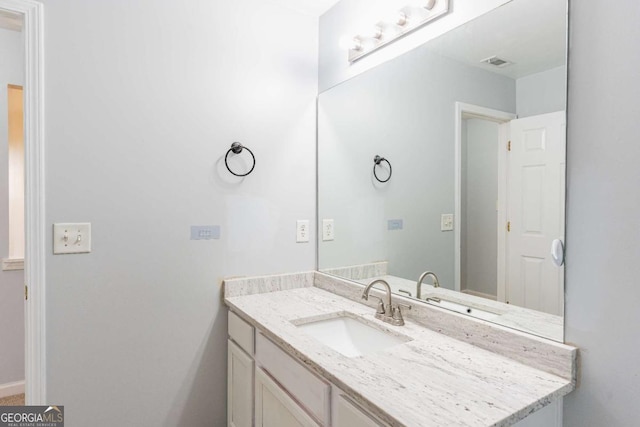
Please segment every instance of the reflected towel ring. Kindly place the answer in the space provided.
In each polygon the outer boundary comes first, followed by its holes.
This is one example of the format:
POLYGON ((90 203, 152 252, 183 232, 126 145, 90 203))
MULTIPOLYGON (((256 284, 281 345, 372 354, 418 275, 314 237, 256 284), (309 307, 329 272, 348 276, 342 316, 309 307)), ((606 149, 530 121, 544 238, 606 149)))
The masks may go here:
POLYGON ((239 142, 233 142, 230 149, 226 153, 224 161, 225 161, 225 165, 229 172, 235 176, 244 177, 248 175, 253 171, 255 167, 256 161, 255 157, 252 151, 248 148, 244 146, 239 142), (243 149, 248 151, 251 156, 253 161, 253 164, 250 170, 244 174, 239 174, 232 171, 228 164, 227 160, 230 153, 239 154, 243 151, 243 149))
POLYGON ((389 161, 386 159, 377 155, 374 158, 373 174, 377 181, 382 182, 380 183, 385 183, 389 181, 392 175, 392 167, 389 161), (389 168, 389 173, 388 177, 384 180, 382 180, 377 176, 376 171, 376 166, 379 166, 381 162, 385 162, 388 164, 389 168))

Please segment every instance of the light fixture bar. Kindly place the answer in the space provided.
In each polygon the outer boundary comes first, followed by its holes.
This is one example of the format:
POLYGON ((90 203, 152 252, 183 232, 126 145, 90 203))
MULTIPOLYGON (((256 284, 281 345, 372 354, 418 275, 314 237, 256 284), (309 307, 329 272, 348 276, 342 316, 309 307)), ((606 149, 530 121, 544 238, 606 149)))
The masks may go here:
POLYGON ((387 22, 380 22, 374 26, 375 30, 371 35, 357 35, 353 37, 353 41, 358 41, 348 49, 348 60, 352 63, 414 31, 422 27, 431 21, 449 12, 449 0, 423 0, 423 7, 407 6, 398 11, 395 17, 387 22))

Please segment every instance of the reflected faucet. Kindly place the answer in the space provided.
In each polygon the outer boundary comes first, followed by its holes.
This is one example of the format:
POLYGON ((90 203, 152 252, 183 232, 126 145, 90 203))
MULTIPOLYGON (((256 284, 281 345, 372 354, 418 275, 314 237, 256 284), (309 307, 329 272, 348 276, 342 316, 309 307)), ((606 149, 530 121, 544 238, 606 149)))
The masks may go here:
POLYGON ((416 292, 417 296, 416 296, 419 300, 421 297, 421 286, 424 280, 427 276, 432 276, 433 280, 433 287, 436 288, 440 287, 438 279, 435 273, 434 273, 430 271, 424 271, 426 272, 422 273, 418 280, 417 285, 416 292))
POLYGON ((370 282, 364 290, 361 298, 368 301, 370 289, 377 283, 384 285, 386 293, 387 304, 385 305, 382 298, 372 295, 374 297, 379 299, 377 310, 375 316, 378 319, 396 326, 401 326, 405 324, 401 311, 401 307, 405 307, 411 309, 410 305, 398 303, 397 307, 392 307, 391 289, 390 285, 384 279, 377 279, 370 282))

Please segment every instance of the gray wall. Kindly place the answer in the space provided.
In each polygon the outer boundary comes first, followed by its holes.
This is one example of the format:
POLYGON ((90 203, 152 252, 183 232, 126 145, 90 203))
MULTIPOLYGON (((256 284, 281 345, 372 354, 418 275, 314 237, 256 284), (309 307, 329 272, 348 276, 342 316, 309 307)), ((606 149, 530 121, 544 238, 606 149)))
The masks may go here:
POLYGON ((330 268, 385 260, 389 260, 389 274, 409 278, 416 278, 427 269, 435 271, 443 287, 454 289, 454 233, 440 231, 440 214, 454 213, 455 102, 460 101, 505 111, 515 111, 515 81, 432 53, 423 46, 352 79, 321 94, 319 100, 319 220, 332 217, 335 222, 335 241, 319 243, 320 268, 330 268), (375 182, 372 175, 373 158, 376 153, 389 159, 393 167, 393 176, 386 185, 375 182), (387 231, 388 219, 403 219, 404 230, 387 231))
POLYGON ((565 337, 567 341, 581 348, 581 381, 578 389, 565 398, 564 424, 568 427, 597 426, 624 427, 638 425, 640 393, 640 342, 639 338, 640 312, 638 305, 640 298, 640 232, 638 226, 640 215, 640 145, 637 140, 640 133, 640 50, 637 45, 640 38, 640 2, 624 0, 614 4, 590 0, 571 1, 567 167, 568 177, 565 337))
POLYGON ((566 106, 566 94, 567 66, 562 66, 538 73, 526 76, 516 80, 517 112, 519 118, 565 110, 566 106))
POLYGON ((498 167, 498 155, 499 127, 497 123, 479 119, 466 119, 462 143, 462 153, 461 160, 463 173, 462 180, 463 185, 460 222, 461 230, 461 288, 493 296, 497 296, 497 256, 498 252, 497 233, 498 167))
MULTIPOLYGON (((4 384, 24 380, 24 280, 23 271, 0 271, 0 387, 4 384)), ((8 151, 7 84, 23 85, 24 80, 23 51, 22 33, 0 28, 0 172, 0 258, 7 258, 9 248, 8 239, 9 233, 8 214, 8 151)))
POLYGON ((45 5, 46 51, 46 222, 91 221, 94 247, 90 255, 47 256, 47 373, 48 401, 66 405, 68 426, 221 426, 226 424, 226 310, 221 301, 220 284, 223 277, 309 270, 314 268, 314 244, 295 244, 295 220, 315 218, 315 98, 317 91, 317 20, 259 0, 209 1, 141 0, 125 1, 46 0, 45 5), (221 162, 232 141, 243 141, 257 156, 256 170, 243 181, 232 177, 221 162), (220 224, 221 240, 189 241, 192 224, 220 224))

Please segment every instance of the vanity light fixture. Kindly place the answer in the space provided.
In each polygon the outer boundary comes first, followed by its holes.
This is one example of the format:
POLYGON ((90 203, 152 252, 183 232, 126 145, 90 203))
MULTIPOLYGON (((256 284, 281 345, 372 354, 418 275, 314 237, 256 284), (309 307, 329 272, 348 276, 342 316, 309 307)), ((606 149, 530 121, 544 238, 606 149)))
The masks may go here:
POLYGON ((424 0, 417 6, 406 6, 399 11, 393 20, 385 22, 381 22, 376 25, 375 30, 372 35, 358 35, 352 38, 353 43, 350 43, 348 47, 348 60, 352 63, 382 47, 425 25, 429 22, 445 14, 449 11, 449 0, 424 0))

